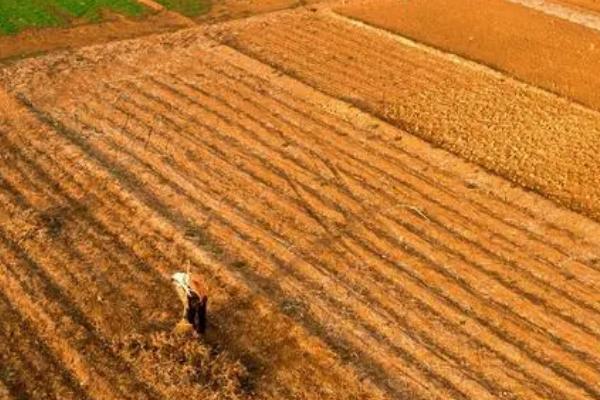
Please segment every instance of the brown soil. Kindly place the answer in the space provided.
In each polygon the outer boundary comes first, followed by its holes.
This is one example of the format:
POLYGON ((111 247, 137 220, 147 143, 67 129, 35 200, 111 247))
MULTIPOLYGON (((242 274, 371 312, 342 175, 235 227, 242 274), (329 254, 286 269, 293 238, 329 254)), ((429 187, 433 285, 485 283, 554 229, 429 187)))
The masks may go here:
POLYGON ((66 28, 53 28, 37 30, 29 30, 14 36, 0 36, 0 61, 6 63, 22 57, 33 56, 59 49, 71 49, 96 44, 103 43, 156 33, 173 31, 190 25, 188 21, 171 12, 161 12, 149 15, 143 19, 130 19, 122 18, 97 24, 90 24, 66 28))
POLYGON ((283 13, 256 20, 227 24, 215 31, 214 36, 244 53, 273 66, 326 93, 367 110, 388 121, 528 188, 533 189, 570 207, 600 219, 600 188, 596 182, 600 165, 600 114, 475 64, 402 39, 326 11, 315 13, 301 11, 283 13))
POLYGON ((373 7, 370 1, 353 3, 336 9, 343 14, 400 34, 420 42, 463 56, 514 76, 524 81, 570 98, 596 109, 600 109, 600 78, 600 35, 597 31, 503 0, 459 0, 449 3, 444 0, 398 2, 394 0, 384 0, 373 7))
MULTIPOLYGON (((172 386, 161 371, 184 371, 177 357, 164 357, 174 345, 167 333, 175 323, 179 305, 166 277, 190 260, 193 270, 205 279, 211 294, 208 346, 228 351, 224 367, 217 358, 200 357, 205 363, 215 363, 216 382, 233 382, 234 394, 277 399, 592 399, 600 396, 600 360, 594 350, 599 338, 600 225, 525 191, 346 103, 327 96, 229 47, 206 40, 197 29, 23 61, 2 72, 1 80, 15 98, 3 97, 4 116, 0 131, 0 201, 0 262, 9 267, 0 273, 4 302, 15 317, 9 328, 27 326, 32 340, 1 341, 6 361, 16 371, 10 380, 0 376, 0 389, 34 398, 65 392, 72 398, 187 398, 182 393, 199 393, 198 381, 173 376, 172 386), (30 378, 26 362, 53 367, 42 387, 30 378), (135 358, 122 351, 133 338, 147 350, 135 358)), ((398 49, 389 40, 345 27, 362 46, 350 47, 360 64, 346 57, 346 43, 337 22, 297 12, 273 25, 260 23, 269 42, 255 35, 251 24, 243 29, 236 45, 266 58, 257 48, 266 48, 273 58, 286 56, 286 67, 317 80, 324 75, 336 89, 339 59, 343 59, 346 76, 360 86, 366 76, 373 52, 396 57, 398 49), (308 64, 317 56, 314 71, 299 62, 298 49, 308 50, 314 34, 329 38, 338 52, 303 52, 308 64)), ((416 65, 435 59, 434 71, 448 67, 444 61, 416 51, 403 56, 416 65)), ((486 74, 468 70, 490 92, 494 87, 486 74)), ((388 77, 392 63, 377 72, 388 77)), ((450 72, 463 71, 464 67, 450 65, 450 72)), ((192 348, 192 354, 206 354, 202 348, 192 348)), ((206 379, 206 367, 195 374, 206 379)), ((321 39, 318 48, 331 50, 321 39)))
MULTIPOLYGON (((209 13, 198 18, 199 23, 207 21, 211 22, 242 18, 251 16, 300 6, 304 4, 306 0, 220 0, 214 2, 209 13)), ((308 0, 311 2, 315 2, 315 0, 308 0)))
POLYGON ((208 13, 197 18, 197 22, 213 22, 224 21, 232 19, 238 19, 272 12, 287 9, 299 7, 311 4, 321 3, 328 0, 218 0, 213 2, 211 9, 208 13))
POLYGON ((591 11, 600 12, 600 1, 598 0, 553 0, 554 2, 561 3, 566 5, 570 5, 579 7, 583 9, 589 10, 591 11))
POLYGON ((154 13, 143 18, 137 19, 128 19, 118 15, 113 15, 108 21, 98 24, 87 24, 65 28, 51 28, 25 31, 15 36, 0 36, 0 65, 9 64, 21 58, 35 56, 56 50, 73 49, 91 45, 104 43, 154 34, 174 31, 184 28, 193 26, 197 23, 204 24, 209 24, 232 19, 237 19, 312 4, 324 2, 328 0, 221 0, 215 1, 209 12, 193 20, 177 13, 167 10, 161 5, 151 0, 139 0, 154 13))

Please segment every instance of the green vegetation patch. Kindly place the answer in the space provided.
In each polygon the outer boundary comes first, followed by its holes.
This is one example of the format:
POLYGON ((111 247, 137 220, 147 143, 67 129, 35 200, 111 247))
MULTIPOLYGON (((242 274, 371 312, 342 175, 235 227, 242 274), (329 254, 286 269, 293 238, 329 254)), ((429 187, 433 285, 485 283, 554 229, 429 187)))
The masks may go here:
POLYGON ((35 28, 65 26, 69 25, 73 20, 78 19, 90 22, 97 22, 101 20, 102 11, 106 10, 129 16, 139 16, 145 13, 146 9, 135 0, 0 0, 0 34, 15 34, 27 28, 35 28))
POLYGON ((156 2, 161 4, 168 9, 172 10, 179 13, 189 17, 195 17, 205 13, 210 10, 210 0, 155 0, 156 2))

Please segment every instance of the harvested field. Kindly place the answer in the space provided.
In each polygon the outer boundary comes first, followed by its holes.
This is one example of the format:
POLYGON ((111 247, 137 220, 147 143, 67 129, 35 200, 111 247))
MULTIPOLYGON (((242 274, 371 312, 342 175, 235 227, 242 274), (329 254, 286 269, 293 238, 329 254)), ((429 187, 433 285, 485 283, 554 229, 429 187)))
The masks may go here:
MULTIPOLYGON (((233 395, 280 399, 592 399, 600 397, 599 341, 600 226, 587 218, 565 210, 538 195, 523 190, 350 105, 323 93, 226 45, 207 40, 198 29, 27 60, 2 71, 1 79, 12 97, 4 97, 5 118, 0 128, 0 197, 6 206, 0 210, 1 282, 6 289, 0 303, 12 316, 10 327, 30 326, 34 341, 2 342, 7 361, 18 374, 0 378, 11 397, 30 396, 39 388, 28 379, 25 361, 53 367, 43 391, 96 398, 174 398, 206 389, 195 381, 178 382, 179 393, 153 368, 162 352, 162 336, 176 321, 178 303, 165 277, 188 261, 209 285, 211 321, 206 345, 227 350, 220 381, 233 382, 233 395), (151 336, 149 351, 134 359, 121 349, 140 335, 151 336), (24 360, 15 349, 31 348, 31 360, 24 360)), ((409 84, 428 89, 435 107, 454 99, 439 87, 412 77, 400 58, 435 75, 448 68, 443 84, 462 82, 470 72, 478 91, 461 93, 482 111, 490 110, 476 97, 503 89, 542 101, 532 112, 547 112, 558 100, 508 80, 501 87, 497 77, 367 32, 327 16, 295 12, 260 21, 262 37, 253 36, 255 24, 229 25, 240 35, 223 41, 276 66, 285 59, 283 69, 336 96, 352 94, 352 102, 379 113, 376 89, 385 77, 397 93, 411 96, 415 116, 424 105, 418 95, 405 92, 409 84), (368 71, 371 51, 386 55, 375 76, 368 71), (345 60, 348 89, 341 93, 339 60, 345 60), (327 36, 337 52, 321 39, 313 49, 308 43, 327 36), (407 79, 399 83, 388 68, 407 79)), ((562 101, 576 117, 594 126, 595 114, 562 101)), ((439 134, 457 131, 461 122, 444 116, 439 134)), ((475 130, 479 121, 464 100, 461 114, 475 130)), ((165 369, 178 368, 176 358, 164 360, 165 369)), ((435 128, 439 125, 424 112, 419 116, 435 128)))
POLYGON ((342 14, 415 40, 484 64, 531 84, 572 99, 600 111, 600 92, 596 89, 600 85, 600 48, 600 32, 505 0, 457 0, 450 3, 444 0, 398 2, 394 0, 377 1, 377 7, 373 6, 372 0, 351 3, 336 9, 342 14))
POLYGON ((600 191, 597 180, 600 163, 597 155, 600 150, 600 114, 565 99, 514 80, 484 67, 369 27, 324 10, 320 12, 287 12, 262 18, 224 25, 214 30, 213 37, 326 93, 370 112, 391 123, 522 185, 552 198, 571 208, 600 218, 600 191))

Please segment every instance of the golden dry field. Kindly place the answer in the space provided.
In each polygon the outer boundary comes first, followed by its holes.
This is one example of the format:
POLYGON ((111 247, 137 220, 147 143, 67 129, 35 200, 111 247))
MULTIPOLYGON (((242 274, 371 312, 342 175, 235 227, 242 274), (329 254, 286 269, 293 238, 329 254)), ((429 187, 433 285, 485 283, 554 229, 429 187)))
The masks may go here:
MULTIPOLYGON (((501 0, 355 1, 306 4, 245 3, 207 19, 191 19, 171 32, 74 48, 8 62, 0 70, 0 382, 0 399, 424 399, 537 399, 600 400, 600 116, 597 102, 598 61, 591 46, 600 43, 600 32, 571 20, 501 0), (208 332, 200 337, 177 329, 182 310, 169 275, 187 268, 202 278, 209 292, 208 332)), ((576 13, 593 13, 582 6, 576 13)))

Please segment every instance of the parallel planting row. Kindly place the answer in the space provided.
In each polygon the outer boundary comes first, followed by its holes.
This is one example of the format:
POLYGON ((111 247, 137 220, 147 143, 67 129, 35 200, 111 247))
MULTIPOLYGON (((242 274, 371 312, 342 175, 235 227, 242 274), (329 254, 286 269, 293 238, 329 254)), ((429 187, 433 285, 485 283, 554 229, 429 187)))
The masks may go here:
POLYGON ((167 336, 179 317, 178 299, 164 276, 196 257, 171 238, 156 222, 156 217, 124 192, 122 187, 88 158, 17 104, 8 102, 10 112, 19 112, 20 119, 4 123, 0 128, 0 145, 3 150, 0 178, 1 220, 0 243, 2 329, 1 384, 7 394, 5 398, 41 398, 84 399, 95 398, 138 399, 181 398, 192 396, 206 397, 216 395, 209 385, 230 385, 217 393, 229 394, 228 399, 245 398, 237 374, 243 372, 223 354, 216 361, 210 358, 207 347, 167 336), (206 377, 200 380, 198 374, 202 372, 206 377), (213 369, 210 376, 204 369, 213 369))
MULTIPOLYGON (((137 254, 141 260, 172 260, 166 264, 152 263, 162 273, 199 251, 215 254, 221 262, 194 266, 218 289, 216 313, 222 340, 240 351, 249 352, 278 386, 263 389, 289 398, 303 394, 318 398, 348 398, 362 392, 362 397, 464 399, 526 398, 591 399, 600 396, 600 360, 593 350, 600 336, 597 244, 581 236, 599 229, 595 223, 564 212, 536 196, 525 193, 358 110, 322 94, 224 46, 171 53, 171 63, 153 71, 136 70, 135 56, 122 66, 127 75, 85 86, 79 81, 57 84, 70 98, 51 99, 38 90, 20 89, 14 93, 40 123, 54 127, 37 145, 24 130, 11 139, 14 148, 36 153, 49 179, 73 179, 90 192, 89 209, 123 213, 113 223, 140 226, 129 215, 148 218, 153 231, 143 232, 144 245, 156 250, 137 254), (267 319, 255 319, 267 305, 279 310, 267 319), (495 183, 485 190, 472 177, 495 183), (173 260, 169 240, 181 251, 173 260), (248 296, 248 305, 231 301, 248 296)), ((376 99, 377 77, 391 77, 398 90, 409 82, 426 87, 433 77, 414 79, 405 63, 427 74, 441 74, 446 62, 409 48, 390 47, 388 64, 377 71, 359 65, 391 43, 329 19, 304 17, 285 20, 286 31, 266 26, 266 34, 250 41, 251 27, 242 33, 247 41, 228 42, 264 58, 287 57, 286 70, 333 92, 342 87, 340 63, 344 61, 356 95, 376 99), (257 42, 268 47, 270 56, 259 51, 257 42), (325 28, 331 45, 321 39, 325 28)), ((110 305, 137 299, 144 310, 151 272, 133 271, 131 276, 141 283, 124 286, 115 274, 106 282, 87 280, 99 297, 112 295, 110 305)), ((27 231, 28 214, 19 201, 31 186, 6 175, 15 188, 12 230, 5 235, 14 240, 27 231)), ((107 336, 127 326, 128 314, 109 314, 109 307, 93 312, 107 336)), ((87 304, 74 286, 75 272, 55 270, 53 275, 83 309, 87 304)), ((27 236, 25 253, 42 260, 47 237, 27 236)), ((481 90, 493 88, 481 73, 481 90)), ((416 106, 428 94, 411 94, 416 106)), ((97 266, 89 265, 84 270, 98 275, 97 266)), ((75 259, 67 268, 82 269, 75 259)), ((458 66, 448 72, 463 77, 458 66)), ((477 105, 478 90, 470 95, 477 105)), ((57 268, 58 258, 46 267, 57 268)))
MULTIPOLYGON (((25 97, 21 97, 22 108, 9 102, 6 111, 19 112, 20 118, 2 127, 2 145, 10 156, 2 159, 0 192, 2 200, 1 264, 9 267, 0 274, 8 306, 16 315, 6 327, 8 340, 4 342, 2 386, 15 398, 27 397, 143 399, 205 397, 227 398, 228 389, 235 389, 237 375, 223 373, 227 379, 220 380, 219 369, 197 365, 201 360, 196 351, 163 358, 154 356, 153 344, 127 338, 170 331, 180 314, 180 304, 170 286, 168 275, 189 265, 205 277, 211 293, 211 318, 208 342, 237 355, 248 367, 249 377, 237 383, 236 395, 258 391, 267 398, 297 397, 311 395, 315 398, 350 398, 363 390, 353 372, 336 363, 335 355, 318 339, 306 334, 304 329, 291 323, 278 309, 289 309, 290 299, 281 298, 275 303, 265 294, 269 287, 253 285, 261 280, 240 279, 238 271, 244 264, 204 230, 209 214, 202 218, 189 213, 189 202, 182 211, 166 205, 162 187, 147 184, 145 174, 137 175, 139 164, 128 165, 118 153, 107 154, 85 142, 86 130, 72 131, 36 110, 25 97), (13 338, 16 331, 26 337, 19 342, 13 338), (342 381, 347 391, 333 390, 342 381), (130 352, 142 355, 128 358, 130 352)), ((378 391, 372 387, 362 398, 374 397, 378 391)), ((155 157, 151 147, 146 158, 153 162, 155 157)), ((157 352, 168 352, 170 347, 158 346, 157 352)))
POLYGON ((600 219, 600 190, 595 182, 600 166, 596 155, 600 150, 600 117, 598 113, 485 68, 366 26, 330 12, 292 12, 217 27, 213 34, 215 38, 324 92, 368 111, 391 123, 526 187, 542 193, 572 208, 600 219))

